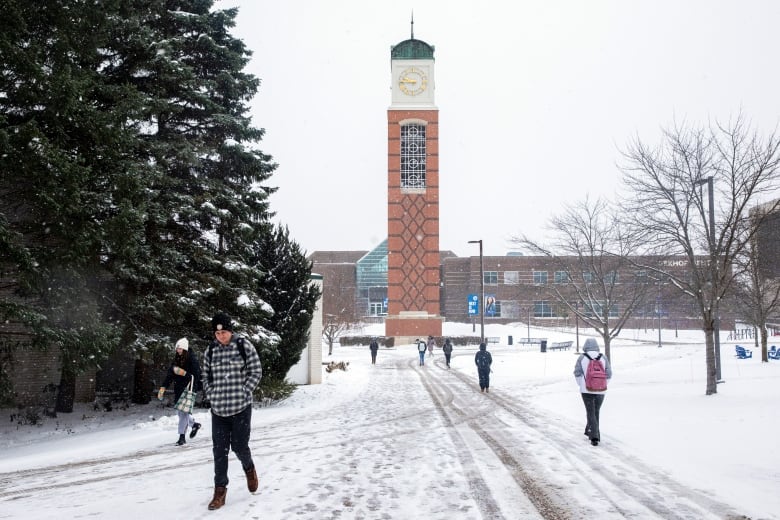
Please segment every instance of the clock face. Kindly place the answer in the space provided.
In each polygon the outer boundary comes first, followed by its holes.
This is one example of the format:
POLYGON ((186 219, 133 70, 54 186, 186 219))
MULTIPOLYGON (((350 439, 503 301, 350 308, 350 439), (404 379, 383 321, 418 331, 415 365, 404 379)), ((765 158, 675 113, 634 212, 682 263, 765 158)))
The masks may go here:
POLYGON ((425 72, 415 67, 409 67, 402 71, 398 79, 400 91, 407 95, 414 96, 419 94, 425 91, 427 87, 427 77, 425 72))

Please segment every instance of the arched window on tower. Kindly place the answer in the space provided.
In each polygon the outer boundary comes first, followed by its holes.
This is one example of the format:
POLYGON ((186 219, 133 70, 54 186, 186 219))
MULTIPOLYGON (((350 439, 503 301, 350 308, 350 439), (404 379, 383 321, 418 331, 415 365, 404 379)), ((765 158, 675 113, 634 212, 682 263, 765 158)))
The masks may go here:
POLYGON ((414 189, 424 189, 426 185, 426 129, 424 125, 416 124, 406 124, 401 127, 401 188, 414 189))

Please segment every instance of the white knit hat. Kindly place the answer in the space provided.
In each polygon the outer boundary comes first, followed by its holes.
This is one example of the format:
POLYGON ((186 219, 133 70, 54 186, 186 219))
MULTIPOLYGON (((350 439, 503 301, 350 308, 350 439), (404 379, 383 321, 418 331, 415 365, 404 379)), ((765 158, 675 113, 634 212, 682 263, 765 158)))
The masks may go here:
POLYGON ((186 351, 188 350, 189 346, 187 338, 181 338, 176 342, 175 347, 176 349, 180 348, 186 351))

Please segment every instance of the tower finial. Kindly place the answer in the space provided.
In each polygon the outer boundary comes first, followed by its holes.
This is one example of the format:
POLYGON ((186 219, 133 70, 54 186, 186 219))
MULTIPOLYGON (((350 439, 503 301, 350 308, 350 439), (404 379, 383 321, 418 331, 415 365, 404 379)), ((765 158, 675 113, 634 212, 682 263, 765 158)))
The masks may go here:
POLYGON ((413 11, 412 9, 411 18, 411 39, 414 39, 414 22, 413 11))

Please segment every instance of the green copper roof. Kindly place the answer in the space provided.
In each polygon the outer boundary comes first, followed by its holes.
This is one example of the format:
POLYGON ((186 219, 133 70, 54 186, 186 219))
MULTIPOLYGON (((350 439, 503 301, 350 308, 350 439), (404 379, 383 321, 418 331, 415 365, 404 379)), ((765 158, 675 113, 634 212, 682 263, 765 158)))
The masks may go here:
POLYGON ((433 59, 434 47, 421 40, 411 38, 391 47, 391 59, 433 59))

